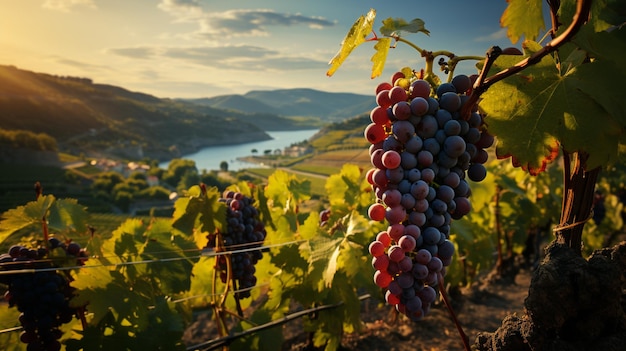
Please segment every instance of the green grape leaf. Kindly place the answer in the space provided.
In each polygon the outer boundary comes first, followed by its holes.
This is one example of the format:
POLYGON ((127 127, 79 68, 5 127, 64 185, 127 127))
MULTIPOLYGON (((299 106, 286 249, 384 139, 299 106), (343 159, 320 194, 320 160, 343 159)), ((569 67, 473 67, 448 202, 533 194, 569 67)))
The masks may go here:
POLYGON ((254 190, 254 196, 253 196, 256 200, 255 204, 259 212, 259 217, 262 222, 265 223, 266 227, 271 229, 276 230, 276 227, 272 219, 270 210, 268 204, 268 200, 262 188, 258 186, 253 188, 254 190))
POLYGON ((359 201, 355 204, 355 200, 359 200, 363 194, 361 187, 361 171, 358 166, 351 164, 346 164, 341 169, 340 173, 331 175, 326 182, 325 187, 331 207, 346 208, 353 208, 363 203, 359 201))
POLYGON ((319 215, 315 212, 311 212, 302 225, 299 226, 299 233, 301 238, 305 240, 309 240, 314 238, 318 236, 323 232, 320 228, 320 222, 319 215))
POLYGON ((88 214, 85 207, 79 204, 76 199, 57 199, 50 207, 48 218, 48 225, 50 230, 66 231, 70 230, 73 234, 82 235, 90 235, 87 230, 88 214))
MULTIPOLYGON (((606 83, 605 76, 592 77, 584 72, 596 68, 601 72, 603 68, 595 62, 581 65, 560 73, 553 59, 549 54, 536 64, 515 75, 493 85, 482 97, 481 107, 486 114, 490 132, 498 137, 496 152, 499 158, 513 157, 514 162, 518 163, 532 174, 539 174, 556 157, 560 146, 569 152, 583 151, 589 154, 587 168, 593 168, 615 160, 617 153, 617 146, 622 127, 618 121, 611 117, 594 97, 598 92, 590 92, 589 85, 594 86, 606 83)), ((501 57, 494 63, 494 69, 498 71, 511 66, 519 58, 501 57)), ((524 46, 531 52, 540 47, 536 42, 525 42, 524 46)))
POLYGON ((125 292, 123 286, 112 284, 113 278, 110 273, 110 269, 106 267, 94 265, 94 267, 88 269, 80 269, 75 279, 70 283, 75 289, 74 296, 70 302, 71 306, 75 307, 87 306, 88 310, 93 316, 91 323, 96 324, 110 312, 111 301, 101 297, 106 296, 115 296, 117 301, 125 292), (110 293, 110 295, 105 295, 105 293, 110 293))
POLYGON ((145 231, 145 243, 142 248, 141 258, 145 260, 164 260, 161 262, 155 262, 148 264, 147 268, 150 275, 160 282, 159 285, 163 292, 167 294, 180 292, 188 289, 191 283, 190 277, 193 266, 193 260, 187 256, 195 255, 195 246, 192 242, 188 241, 173 229, 169 220, 165 219, 155 219, 145 231))
POLYGON ((175 211, 172 217, 173 223, 173 227, 184 233, 188 234, 192 233, 198 249, 207 246, 206 234, 215 232, 219 228, 224 228, 226 221, 226 211, 225 204, 219 201, 221 195, 219 191, 216 187, 206 188, 205 192, 198 186, 192 186, 188 192, 189 196, 179 198, 175 203, 175 211))
POLYGON ((340 271, 350 279, 357 275, 363 268, 361 261, 364 251, 363 245, 355 242, 352 240, 355 236, 363 234, 366 230, 368 221, 357 212, 352 212, 338 220, 331 237, 319 236, 313 238, 309 240, 310 249, 309 264, 309 268, 310 280, 316 283, 318 291, 322 291, 326 288, 332 287, 335 280, 335 274, 340 271))
POLYGON ((375 19, 376 11, 372 8, 367 15, 359 17, 352 26, 342 42, 339 52, 329 61, 330 69, 326 72, 327 76, 332 76, 335 72, 347 58, 354 49, 366 41, 366 37, 372 32, 373 24, 375 19))
POLYGON ((285 208, 295 208, 296 203, 310 198, 310 180, 300 180, 294 175, 281 170, 276 170, 268 179, 268 184, 265 191, 266 196, 275 203, 285 208))
POLYGON ((393 37, 399 37, 401 32, 416 33, 420 32, 429 35, 430 33, 425 27, 425 22, 417 17, 409 22, 401 18, 388 18, 382 21, 383 25, 379 30, 381 34, 386 36, 393 37))
POLYGON ((192 306, 209 306, 212 300, 211 296, 213 285, 213 273, 215 265, 215 257, 202 257, 193 267, 191 275, 191 283, 187 294, 189 298, 193 296, 197 298, 191 299, 192 306))
POLYGON ((374 79, 382 74, 387 57, 389 50, 391 42, 391 38, 379 38, 374 48, 376 51, 374 55, 372 56, 371 60, 373 63, 371 78, 374 79))
POLYGON ((325 288, 331 287, 334 276, 337 270, 337 260, 343 240, 342 237, 329 238, 320 236, 309 241, 311 251, 309 259, 309 280, 314 283, 318 292, 323 292, 325 288))
POLYGON ((509 0, 508 5, 501 17, 500 21, 502 26, 507 28, 507 35, 512 43, 517 43, 523 35, 527 40, 536 40, 541 30, 545 29, 545 25, 542 10, 543 1, 539 0, 509 0))
POLYGON ((40 197, 35 201, 28 202, 26 205, 20 206, 14 209, 11 209, 2 214, 2 221, 0 221, 0 242, 3 242, 14 233, 22 229, 32 225, 42 226, 42 220, 47 213, 48 209, 55 200, 54 195, 46 195, 40 197))

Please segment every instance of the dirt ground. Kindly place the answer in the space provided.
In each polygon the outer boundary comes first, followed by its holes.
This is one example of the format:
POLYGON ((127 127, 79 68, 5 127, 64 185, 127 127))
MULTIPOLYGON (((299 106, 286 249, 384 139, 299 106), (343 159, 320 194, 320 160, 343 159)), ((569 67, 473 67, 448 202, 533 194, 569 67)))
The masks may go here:
MULTIPOLYGON (((388 307, 379 307, 375 301, 365 300, 363 311, 364 331, 356 335, 348 335, 343 339, 341 351, 463 351, 464 347, 456 327, 442 301, 434 306, 426 317, 421 322, 412 322, 405 318, 396 318, 396 314, 388 307)), ((479 282, 462 291, 460 295, 450 297, 453 307, 471 346, 479 332, 492 332, 500 327, 505 316, 512 313, 523 313, 525 299, 527 295, 532 273, 523 269, 515 276, 515 283, 479 282)), ((286 341, 282 351, 309 351, 306 340, 307 335, 301 332, 297 323, 292 323, 283 327, 286 341)))

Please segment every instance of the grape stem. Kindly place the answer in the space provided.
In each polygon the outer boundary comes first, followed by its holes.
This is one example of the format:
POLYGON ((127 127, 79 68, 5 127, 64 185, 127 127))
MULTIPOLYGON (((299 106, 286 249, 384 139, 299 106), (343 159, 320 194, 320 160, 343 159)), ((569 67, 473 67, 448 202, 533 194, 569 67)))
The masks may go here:
MULTIPOLYGON (((543 57, 555 51, 562 45, 568 42, 579 30, 588 19, 591 7, 592 0, 578 0, 576 10, 571 24, 563 33, 552 40, 539 50, 530 56, 522 60, 513 66, 505 69, 485 79, 475 86, 467 103, 463 107, 462 112, 466 116, 478 102, 480 97, 490 86, 499 81, 520 72, 529 67, 541 61, 543 57)), ((481 75, 486 75, 490 68, 485 65, 481 71, 481 75)), ((558 20, 553 13, 553 26, 558 25, 558 20)), ((556 2, 551 7, 552 12, 554 12, 554 8, 557 4, 556 2)), ((556 32, 556 28, 552 27, 552 31, 556 32)))
POLYGON ((442 298, 450 316, 454 322, 456 327, 464 346, 465 351, 471 351, 471 347, 469 343, 469 338, 465 333, 449 301, 444 284, 444 279, 442 274, 438 272, 438 285, 442 298))
POLYGON ((480 56, 457 56, 453 53, 447 50, 429 51, 421 48, 412 42, 397 35, 391 37, 397 41, 395 42, 402 42, 418 51, 425 60, 425 70, 424 79, 428 81, 435 86, 440 84, 433 79, 433 76, 436 76, 433 70, 434 65, 433 64, 435 59, 440 56, 445 56, 450 59, 447 63, 448 77, 448 83, 453 77, 454 71, 458 62, 466 60, 475 60, 479 61, 484 59, 480 56))

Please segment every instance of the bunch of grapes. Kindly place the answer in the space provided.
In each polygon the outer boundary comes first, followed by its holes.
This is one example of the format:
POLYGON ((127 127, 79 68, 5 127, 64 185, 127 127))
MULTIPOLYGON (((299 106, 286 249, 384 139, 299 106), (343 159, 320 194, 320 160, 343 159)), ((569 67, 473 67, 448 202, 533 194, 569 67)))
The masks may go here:
POLYGON ((386 301, 413 320, 421 320, 438 295, 437 285, 451 261, 455 248, 449 239, 451 219, 460 219, 471 210, 469 198, 471 193, 467 180, 482 181, 486 175, 484 164, 489 156, 485 149, 493 144, 494 138, 486 132, 482 116, 474 109, 466 120, 460 113, 463 104, 468 100, 472 82, 469 76, 456 75, 450 83, 443 83, 434 90, 427 81, 396 72, 392 79, 393 84, 386 82, 379 84, 376 90, 377 105, 370 113, 372 123, 366 127, 364 134, 369 142, 372 167, 367 174, 367 179, 376 194, 377 202, 370 206, 368 213, 371 220, 388 222, 388 228, 378 234, 368 247, 375 270, 374 282, 385 291, 386 301))
POLYGON ((237 298, 250 297, 250 291, 246 289, 256 286, 255 265, 262 257, 262 251, 249 249, 262 246, 266 233, 265 227, 259 216, 257 208, 253 206, 254 200, 238 192, 226 190, 220 200, 227 205, 227 227, 222 233, 213 233, 208 235, 208 248, 219 248, 232 253, 218 256, 216 267, 220 272, 220 278, 223 283, 228 282, 228 265, 230 264, 231 279, 237 283, 238 289, 243 290, 236 293, 237 298), (218 246, 217 240, 221 240, 218 246))
POLYGON ((23 328, 20 338, 21 341, 28 344, 27 351, 56 351, 61 349, 60 339, 63 333, 59 328, 62 324, 69 323, 79 311, 69 306, 69 302, 73 294, 68 277, 55 270, 56 266, 54 258, 76 260, 77 265, 83 265, 87 257, 87 253, 79 244, 72 242, 67 245, 55 238, 50 238, 47 247, 40 247, 32 249, 19 245, 12 246, 7 253, 0 255, 0 266, 2 271, 34 269, 34 273, 20 273, 0 275, 0 283, 8 286, 5 297, 11 307, 16 307, 20 312, 19 321, 23 328))

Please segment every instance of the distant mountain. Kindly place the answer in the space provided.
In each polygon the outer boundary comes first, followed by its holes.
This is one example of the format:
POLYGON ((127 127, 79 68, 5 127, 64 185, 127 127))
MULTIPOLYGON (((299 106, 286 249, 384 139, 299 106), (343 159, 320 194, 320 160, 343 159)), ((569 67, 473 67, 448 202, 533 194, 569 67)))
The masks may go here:
POLYGON ((37 133, 45 133, 55 138, 61 150, 77 154, 94 155, 112 155, 136 159, 147 157, 159 159, 168 159, 186 154, 205 146, 220 144, 231 144, 269 139, 269 135, 255 125, 239 118, 240 114, 222 110, 200 111, 191 107, 187 104, 168 99, 164 99, 114 86, 94 83, 88 78, 64 77, 22 70, 12 66, 0 66, 0 129, 13 130, 25 130, 37 133))
MULTIPOLYGON (((205 99, 177 99, 178 104, 185 104, 186 108, 199 113, 203 113, 213 115, 221 115, 226 114, 239 120, 245 121, 254 125, 266 131, 279 131, 294 130, 313 129, 320 128, 328 123, 316 117, 292 117, 280 116, 271 112, 266 112, 271 109, 259 109, 254 112, 244 112, 226 107, 212 106, 211 103, 204 103, 205 99)), ((230 101, 239 99, 242 101, 237 106, 243 106, 251 101, 253 103, 258 103, 239 95, 225 96, 225 99, 230 101)))
POLYGON ((164 160, 194 152, 205 146, 240 143, 270 139, 266 131, 290 130, 319 128, 331 122, 342 121, 370 111, 375 102, 372 96, 344 93, 331 93, 308 89, 287 89, 267 91, 252 91, 243 95, 228 95, 198 99, 163 99, 144 93, 130 91, 121 87, 95 83, 89 78, 58 76, 19 69, 13 66, 0 65, 0 129, 13 130, 25 130, 37 133, 45 133, 55 138, 61 151, 89 156, 98 155, 116 156, 134 159, 146 157, 164 160))
POLYGON ((285 117, 314 118, 326 122, 342 121, 370 111, 375 105, 374 96, 349 93, 334 93, 302 88, 300 89, 286 89, 262 91, 258 90, 241 95, 225 95, 207 98, 185 100, 200 105, 223 109, 239 111, 245 113, 256 113, 273 114, 285 117))

